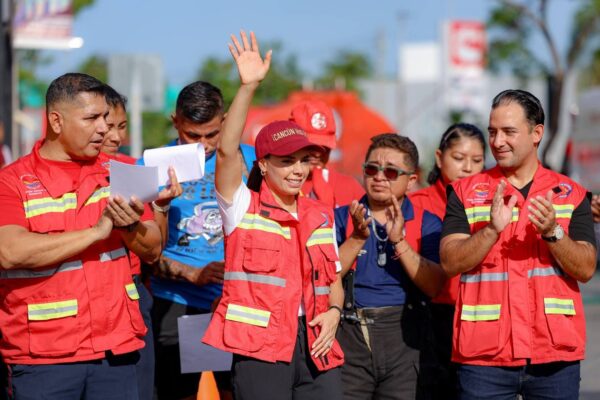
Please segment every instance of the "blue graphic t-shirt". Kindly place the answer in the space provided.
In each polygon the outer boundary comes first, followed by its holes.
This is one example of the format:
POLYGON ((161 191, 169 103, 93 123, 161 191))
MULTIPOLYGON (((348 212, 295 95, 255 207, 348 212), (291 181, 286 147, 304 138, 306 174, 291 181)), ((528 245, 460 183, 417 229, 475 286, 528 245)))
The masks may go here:
MULTIPOLYGON (((211 156, 205 160, 205 173, 203 179, 182 183, 183 194, 171 202, 168 218, 168 242, 163 252, 164 256, 173 260, 184 263, 195 268, 201 268, 212 261, 222 261, 224 257, 222 222, 216 200, 214 181, 216 158, 216 151, 211 156)), ((186 281, 159 278, 152 276, 151 281, 151 287, 154 296, 197 308, 208 310, 214 299, 220 295, 222 290, 222 285, 216 284, 197 286, 186 281)), ((251 169, 255 156, 253 147, 246 145, 240 145, 248 173, 251 169)), ((173 141, 166 146, 172 146, 177 145, 177 141, 173 141)), ((244 182, 247 176, 247 172, 244 176, 244 182)), ((140 159, 139 164, 144 163, 140 159)))

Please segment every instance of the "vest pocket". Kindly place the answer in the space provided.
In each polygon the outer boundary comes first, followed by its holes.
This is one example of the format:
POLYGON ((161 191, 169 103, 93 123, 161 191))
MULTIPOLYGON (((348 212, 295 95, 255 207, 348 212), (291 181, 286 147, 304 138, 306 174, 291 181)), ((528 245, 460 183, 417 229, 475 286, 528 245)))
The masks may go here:
POLYGON ((491 356, 498 354, 499 350, 499 339, 501 334, 500 323, 501 304, 471 305, 463 304, 460 317, 460 326, 458 346, 459 353, 464 357, 491 356))
POLYGON ((576 330, 572 319, 576 312, 573 299, 569 299, 553 297, 544 298, 544 310, 552 342, 554 348, 561 350, 574 351, 582 342, 576 330))
POLYGON ((125 301, 130 318, 131 324, 136 335, 139 337, 146 333, 147 329, 142 317, 140 308, 139 303, 139 294, 135 285, 135 283, 129 283, 124 286, 126 296, 125 301))
POLYGON ((78 346, 80 328, 78 322, 78 303, 77 299, 57 299, 54 301, 47 301, 43 303, 32 303, 27 305, 27 310, 30 352, 34 355, 45 356, 67 356, 75 353, 78 346))
POLYGON ((276 243, 265 241, 260 241, 252 240, 254 241, 245 244, 244 251, 243 268, 248 271, 257 272, 272 272, 278 269, 280 261, 280 250, 276 243))
POLYGON ((249 352, 255 352, 260 350, 264 346, 267 333, 265 329, 269 327, 271 320, 271 312, 264 309, 253 306, 243 305, 230 303, 227 306, 224 323, 223 338, 225 346, 249 352))

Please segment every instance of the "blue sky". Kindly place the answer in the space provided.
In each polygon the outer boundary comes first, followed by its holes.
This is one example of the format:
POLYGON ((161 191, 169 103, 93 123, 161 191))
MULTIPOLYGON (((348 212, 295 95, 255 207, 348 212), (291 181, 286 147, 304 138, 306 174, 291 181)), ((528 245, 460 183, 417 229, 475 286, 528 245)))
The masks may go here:
MULTIPOLYGON (((383 34, 385 38, 385 72, 389 75, 396 74, 396 48, 400 42, 431 41, 439 39, 439 25, 446 19, 472 19, 484 21, 495 0, 373 0, 369 1, 347 0, 302 0, 296 1, 274 0, 238 1, 167 0, 96 0, 96 4, 79 15, 74 24, 74 35, 84 37, 84 48, 68 52, 53 51, 54 63, 40 71, 42 75, 50 79, 73 69, 90 54, 133 53, 159 54, 163 60, 167 81, 173 84, 184 84, 192 80, 203 59, 208 56, 230 57, 226 46, 230 33, 238 32, 240 28, 254 30, 262 42, 278 40, 282 42, 284 52, 297 54, 301 69, 310 75, 316 75, 323 64, 332 58, 338 50, 349 49, 363 52, 375 59, 377 34, 383 34)), ((576 0, 553 0, 549 16, 558 38, 566 38, 569 32, 568 19, 563 16, 570 13, 576 0)))

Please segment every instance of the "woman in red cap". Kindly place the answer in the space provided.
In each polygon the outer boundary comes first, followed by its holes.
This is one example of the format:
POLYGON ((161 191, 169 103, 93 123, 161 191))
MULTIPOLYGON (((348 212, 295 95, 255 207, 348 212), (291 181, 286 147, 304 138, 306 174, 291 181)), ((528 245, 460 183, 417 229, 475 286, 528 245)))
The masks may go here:
POLYGON ((265 126, 256 138, 256 162, 251 172, 247 187, 242 180, 242 160, 238 150, 247 111, 255 90, 268 71, 271 54, 262 59, 253 32, 249 40, 242 31, 242 44, 232 35, 233 45, 229 46, 239 70, 241 85, 226 118, 217 153, 215 183, 225 236, 225 268, 223 294, 203 341, 212 346, 234 353, 232 372, 235 399, 341 399, 341 375, 339 367, 343 362, 343 354, 334 337, 340 320, 343 292, 338 274, 340 267, 334 233, 332 209, 299 194, 309 172, 309 150, 315 146, 308 141, 306 134, 299 126, 289 121, 276 121, 265 126))

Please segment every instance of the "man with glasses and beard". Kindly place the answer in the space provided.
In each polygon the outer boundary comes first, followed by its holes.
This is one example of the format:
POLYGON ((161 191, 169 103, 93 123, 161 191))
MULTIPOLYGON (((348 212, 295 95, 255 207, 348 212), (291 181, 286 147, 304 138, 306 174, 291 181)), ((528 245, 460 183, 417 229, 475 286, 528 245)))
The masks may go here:
POLYGON ((366 398, 417 399, 419 386, 427 384, 426 379, 429 375, 422 351, 430 344, 431 333, 428 318, 428 300, 437 294, 445 281, 445 275, 438 263, 441 220, 429 212, 414 206, 405 195, 417 180, 418 153, 415 145, 409 138, 395 134, 382 134, 372 138, 363 167, 366 195, 359 200, 335 210, 335 223, 346 293, 343 318, 337 337, 347 359, 342 369, 345 399, 362 399, 366 398))

